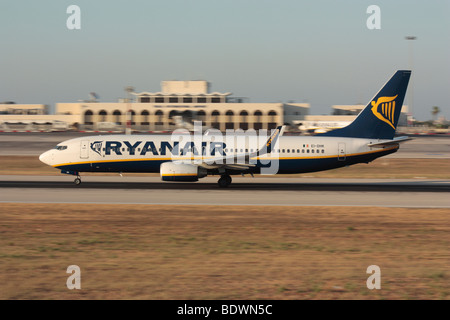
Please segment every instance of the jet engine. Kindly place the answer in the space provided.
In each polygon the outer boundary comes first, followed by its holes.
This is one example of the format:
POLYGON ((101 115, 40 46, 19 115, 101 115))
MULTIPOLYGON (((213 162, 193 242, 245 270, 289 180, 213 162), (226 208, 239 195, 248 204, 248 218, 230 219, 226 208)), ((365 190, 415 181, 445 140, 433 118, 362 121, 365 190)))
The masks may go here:
POLYGON ((180 181, 189 182, 198 181, 198 179, 207 176, 207 170, 201 167, 195 165, 170 162, 163 162, 160 167, 160 174, 163 181, 180 181))

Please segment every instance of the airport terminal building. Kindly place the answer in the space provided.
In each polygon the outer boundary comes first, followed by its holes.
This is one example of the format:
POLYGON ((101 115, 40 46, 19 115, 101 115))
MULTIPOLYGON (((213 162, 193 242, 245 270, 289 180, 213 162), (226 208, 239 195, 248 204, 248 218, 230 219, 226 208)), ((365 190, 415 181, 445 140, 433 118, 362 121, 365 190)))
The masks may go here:
MULTIPOLYGON (((194 121, 202 121, 203 129, 214 128, 224 131, 228 129, 273 129, 280 125, 287 125, 288 131, 309 132, 309 128, 341 126, 354 120, 366 105, 334 105, 330 115, 309 115, 310 107, 309 103, 250 103, 247 98, 233 97, 231 93, 211 92, 209 82, 201 80, 194 81, 161 81, 161 91, 153 92, 146 91, 133 93, 130 89, 128 99, 122 99, 116 102, 98 102, 95 97, 90 100, 71 103, 55 103, 55 114, 49 114, 47 105, 39 104, 32 104, 28 105, 9 103, 0 104, 0 131, 16 130, 29 131, 41 130, 46 131, 55 130, 104 131, 123 132, 129 124, 134 132, 149 132, 172 131, 178 128, 193 129, 194 121)), ((399 126, 407 126, 408 107, 404 105, 399 121, 399 126)))
POLYGON ((190 128, 194 121, 201 121, 205 128, 215 128, 223 131, 227 129, 272 129, 285 123, 285 118, 294 118, 301 119, 309 113, 310 104, 304 103, 249 103, 246 98, 231 97, 231 93, 209 92, 210 83, 206 81, 161 81, 161 91, 155 92, 131 92, 132 99, 125 99, 119 102, 112 103, 94 102, 56 103, 56 114, 61 115, 73 116, 80 127, 86 130, 92 129, 97 130, 108 127, 124 128, 129 120, 134 131, 170 131, 180 127, 190 128), (130 120, 127 116, 129 110, 131 115, 130 120))

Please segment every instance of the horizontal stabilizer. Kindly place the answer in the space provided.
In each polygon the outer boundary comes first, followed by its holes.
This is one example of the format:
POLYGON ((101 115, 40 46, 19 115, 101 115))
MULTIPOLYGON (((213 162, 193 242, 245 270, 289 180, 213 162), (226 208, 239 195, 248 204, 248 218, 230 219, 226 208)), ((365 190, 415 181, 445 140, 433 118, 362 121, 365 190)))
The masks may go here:
POLYGON ((405 136, 401 137, 395 138, 392 140, 386 140, 368 144, 369 147, 376 147, 381 148, 387 146, 393 145, 410 140, 412 140, 412 138, 405 136))

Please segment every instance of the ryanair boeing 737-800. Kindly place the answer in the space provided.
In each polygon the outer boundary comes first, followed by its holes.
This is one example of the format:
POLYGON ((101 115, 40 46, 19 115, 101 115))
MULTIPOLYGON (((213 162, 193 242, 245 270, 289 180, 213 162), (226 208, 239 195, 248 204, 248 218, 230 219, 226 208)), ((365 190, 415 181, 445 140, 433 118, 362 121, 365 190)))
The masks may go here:
POLYGON ((406 137, 394 138, 395 133, 411 72, 402 70, 396 72, 361 112, 352 123, 345 127, 313 136, 283 136, 283 126, 273 131, 270 137, 255 139, 245 135, 242 143, 236 143, 242 135, 226 136, 205 134, 198 137, 187 134, 157 135, 111 135, 84 137, 64 141, 51 150, 44 152, 39 159, 43 162, 58 169, 63 173, 77 176, 75 184, 81 183, 80 172, 159 172, 163 181, 195 181, 208 175, 219 175, 219 187, 227 187, 231 182, 231 175, 243 174, 278 173, 284 174, 313 172, 333 169, 360 163, 368 163, 380 157, 396 152, 400 143, 410 139, 406 137))

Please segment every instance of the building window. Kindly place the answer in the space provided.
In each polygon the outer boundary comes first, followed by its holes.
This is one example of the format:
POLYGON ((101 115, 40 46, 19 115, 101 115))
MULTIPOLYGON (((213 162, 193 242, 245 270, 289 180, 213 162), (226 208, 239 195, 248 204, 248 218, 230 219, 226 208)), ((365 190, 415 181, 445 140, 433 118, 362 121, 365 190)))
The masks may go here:
POLYGON ((232 122, 226 122, 225 127, 225 129, 234 129, 234 123, 232 122))
POLYGON ((149 111, 145 110, 141 112, 141 116, 142 122, 141 120, 141 125, 149 125, 149 111))
POLYGON ((262 112, 260 110, 256 110, 254 113, 255 118, 255 122, 262 122, 262 112))
POLYGON ((193 103, 193 98, 191 97, 184 97, 183 99, 183 103, 193 103))
POLYGON ((179 116, 180 114, 180 112, 176 110, 172 110, 169 112, 169 116, 168 116, 170 120, 172 120, 169 124, 173 125, 176 123, 173 120, 175 116, 179 116))
POLYGON ((93 112, 91 110, 87 110, 84 115, 84 124, 88 125, 92 125, 93 123, 93 112))
POLYGON ((135 120, 135 116, 136 114, 134 110, 128 111, 130 114, 130 121, 131 125, 135 125, 135 121, 133 120, 135 120))
POLYGON ((206 97, 198 97, 197 99, 197 103, 206 103, 207 101, 206 97))
POLYGON ((150 97, 141 97, 140 100, 141 103, 150 103, 150 97))
POLYGON ((263 124, 260 122, 255 122, 253 127, 254 127, 255 130, 259 130, 263 128, 263 124))
POLYGON ((169 103, 178 103, 179 102, 179 98, 177 97, 169 97, 169 103))
POLYGON ((254 113, 254 126, 253 126, 255 130, 259 130, 263 128, 262 119, 262 112, 260 110, 256 110, 254 113))
POLYGON ((227 122, 234 122, 233 119, 234 121, 233 116, 234 118, 234 112, 232 110, 228 110, 225 115, 227 116, 226 119, 227 117, 227 122))
POLYGON ((225 114, 226 116, 226 120, 225 129, 234 129, 234 112, 232 110, 228 110, 225 114))
POLYGON ((163 111, 159 110, 155 112, 156 120, 156 125, 163 125, 163 118, 164 114, 163 111))
POLYGON ((268 114, 269 116, 269 122, 276 122, 276 120, 277 112, 272 110, 271 111, 270 110, 268 114))
POLYGON ((247 122, 240 122, 239 124, 239 128, 243 130, 248 130, 249 127, 247 122))
POLYGON ((206 115, 205 111, 201 110, 197 112, 197 120, 200 121, 201 121, 202 125, 206 125, 205 121, 206 117, 206 115))
POLYGON ((102 122, 106 122, 107 114, 108 113, 104 110, 101 110, 99 113, 99 121, 102 122))
POLYGON ((240 119, 239 128, 244 130, 248 130, 248 121, 247 123, 248 112, 244 110, 242 111, 241 111, 239 115, 240 115, 240 119))
POLYGON ((193 116, 192 115, 192 111, 188 110, 186 110, 181 113, 182 119, 182 120, 186 122, 191 123, 192 121, 193 116))
POLYGON ((220 103, 221 102, 221 98, 219 97, 212 97, 211 100, 212 103, 220 103))
POLYGON ((277 113, 277 112, 273 110, 270 110, 268 114, 269 117, 268 130, 275 129, 276 129, 277 125, 277 119, 276 121, 277 113))
POLYGON ((164 103, 164 97, 155 97, 155 103, 164 103))
POLYGON ((117 110, 116 109, 113 113, 114 121, 117 125, 121 125, 121 111, 117 110))
POLYGON ((214 110, 211 114, 211 127, 215 128, 220 130, 220 124, 219 120, 220 112, 216 110, 214 110))

